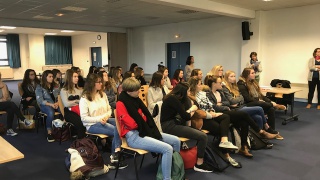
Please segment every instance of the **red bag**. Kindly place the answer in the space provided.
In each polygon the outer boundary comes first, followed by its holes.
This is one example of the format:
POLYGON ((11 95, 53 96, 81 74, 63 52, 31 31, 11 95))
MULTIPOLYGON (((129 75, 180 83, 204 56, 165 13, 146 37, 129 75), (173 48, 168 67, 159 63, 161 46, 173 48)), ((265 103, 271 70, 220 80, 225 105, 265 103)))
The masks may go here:
POLYGON ((194 167, 196 163, 197 157, 197 148, 196 146, 188 149, 181 149, 180 154, 183 160, 184 164, 184 168, 186 169, 190 169, 194 167))

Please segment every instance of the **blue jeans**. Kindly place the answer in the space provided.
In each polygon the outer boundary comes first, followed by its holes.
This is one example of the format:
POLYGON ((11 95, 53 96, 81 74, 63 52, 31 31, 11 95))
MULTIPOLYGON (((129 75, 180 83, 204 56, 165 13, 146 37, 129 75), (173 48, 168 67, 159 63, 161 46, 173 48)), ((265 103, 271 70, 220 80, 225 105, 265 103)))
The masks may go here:
POLYGON ((239 110, 239 111, 243 111, 248 113, 251 117, 257 124, 261 129, 263 129, 263 125, 268 122, 267 121, 266 118, 265 119, 263 108, 259 106, 255 106, 249 107, 246 106, 240 109, 239 110))
POLYGON ((133 131, 129 131, 126 135, 127 142, 130 147, 140 149, 146 150, 151 152, 160 153, 162 154, 162 161, 161 163, 164 180, 170 180, 171 178, 171 174, 172 158, 173 150, 179 152, 180 152, 180 141, 178 137, 164 133, 161 133, 162 137, 161 141, 147 136, 143 137, 139 137, 139 132, 136 130, 131 130, 133 131))
POLYGON ((46 124, 47 130, 51 130, 52 128, 52 122, 54 119, 55 109, 50 106, 45 105, 41 104, 40 107, 41 112, 46 114, 47 115, 46 118, 46 124))
POLYGON ((119 135, 116 127, 116 123, 114 118, 109 118, 106 124, 101 124, 100 122, 90 126, 90 127, 88 130, 89 133, 96 134, 104 134, 110 136, 115 136, 113 137, 112 146, 112 153, 114 153, 116 148, 119 148, 121 145, 121 143, 119 135))

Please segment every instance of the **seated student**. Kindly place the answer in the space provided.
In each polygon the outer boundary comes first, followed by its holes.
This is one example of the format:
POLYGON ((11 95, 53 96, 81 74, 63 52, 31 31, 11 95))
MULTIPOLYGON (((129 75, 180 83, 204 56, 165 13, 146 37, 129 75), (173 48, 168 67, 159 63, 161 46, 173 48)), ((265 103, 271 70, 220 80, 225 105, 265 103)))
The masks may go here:
POLYGON ((114 92, 114 91, 109 80, 108 73, 106 71, 102 71, 97 74, 99 75, 102 80, 103 78, 103 89, 107 96, 109 103, 110 107, 111 105, 112 110, 116 109, 116 92, 114 92))
POLYGON ((132 77, 125 80, 122 85, 123 91, 119 96, 119 100, 116 105, 118 121, 120 122, 121 136, 126 138, 128 145, 133 148, 143 149, 148 151, 162 154, 162 158, 161 165, 162 167, 164 180, 171 180, 171 173, 172 157, 173 151, 180 152, 180 141, 178 137, 164 133, 160 133, 150 113, 147 108, 139 97, 139 93, 140 85, 139 81, 132 77))
POLYGON ((32 69, 27 69, 24 74, 24 77, 22 82, 21 87, 23 91, 22 99, 23 109, 25 109, 29 106, 34 106, 36 110, 36 114, 35 115, 40 111, 39 105, 37 104, 35 92, 36 86, 41 83, 40 82, 36 75, 35 71, 32 69))
POLYGON ((103 72, 106 70, 102 67, 98 67, 96 73, 103 72))
POLYGON ((54 69, 52 70, 54 82, 58 85, 59 89, 63 88, 62 87, 62 81, 61 77, 62 79, 62 74, 60 70, 58 69, 54 69))
POLYGON ((209 165, 203 160, 205 151, 207 144, 208 138, 206 134, 196 129, 186 126, 186 121, 190 120, 194 113, 198 108, 195 104, 190 107, 188 96, 189 90, 189 84, 182 82, 177 85, 170 93, 165 96, 163 102, 161 110, 161 124, 163 132, 181 137, 184 137, 189 139, 193 139, 198 141, 197 146, 197 161, 194 167, 194 171, 205 172, 212 172, 214 168, 209 165), (176 116, 180 114, 180 123, 176 122, 176 116))
POLYGON ((79 87, 83 88, 85 83, 85 81, 82 74, 81 73, 81 69, 78 67, 73 66, 71 69, 75 72, 79 73, 78 74, 78 87, 79 87))
MULTIPOLYGON (((236 83, 235 72, 231 71, 227 71, 225 74, 223 81, 225 85, 223 85, 223 93, 230 103, 230 108, 235 110, 244 111, 248 113, 255 121, 261 129, 266 129, 267 131, 270 127, 268 124, 264 114, 263 108, 259 106, 253 106, 249 107, 244 104, 244 99, 242 95, 240 93, 238 87, 236 83)), ((284 139, 279 135, 275 137, 277 138, 275 139, 284 139)))
POLYGON ((130 66, 129 71, 131 71, 133 74, 135 71, 137 67, 138 69, 138 65, 136 63, 132 63, 130 66))
POLYGON ((38 84, 35 91, 36 95, 37 102, 40 106, 40 110, 47 115, 46 118, 46 126, 48 135, 47 136, 47 141, 50 142, 54 142, 54 139, 51 134, 52 124, 52 120, 53 122, 55 111, 59 108, 57 100, 58 95, 60 90, 59 89, 59 85, 56 84, 53 80, 53 73, 51 70, 47 70, 43 72, 41 80, 41 84, 38 84))
MULTIPOLYGON (((203 125, 202 129, 208 130, 211 134, 218 135, 221 137, 219 146, 220 148, 231 149, 239 149, 230 142, 228 140, 229 129, 230 123, 230 116, 226 114, 215 112, 215 111, 212 106, 212 104, 206 96, 204 92, 202 91, 201 80, 196 77, 191 76, 189 79, 188 83, 190 84, 190 94, 196 101, 200 109, 204 110, 205 111, 207 115, 206 119, 203 119, 203 125)), ((222 150, 228 160, 233 167, 241 168, 240 167, 242 166, 237 161, 230 157, 229 153, 225 150, 222 150)))
POLYGON ((213 105, 213 109, 214 108, 216 112, 222 112, 229 115, 230 117, 230 121, 236 128, 240 129, 241 147, 239 153, 247 157, 253 157, 253 156, 249 151, 247 141, 249 126, 256 132, 263 136, 264 137, 270 139, 274 138, 275 136, 270 134, 267 132, 259 128, 259 127, 249 115, 248 113, 241 111, 231 111, 229 107, 228 108, 229 102, 225 97, 224 93, 220 90, 222 90, 222 81, 220 77, 216 76, 207 76, 207 78, 205 82, 211 89, 212 90, 207 93, 207 96, 210 101, 213 105))
POLYGON ((191 77, 197 78, 201 80, 202 82, 203 74, 202 72, 201 69, 193 69, 191 73, 191 77))
POLYGON ((171 78, 171 82, 173 89, 178 83, 183 82, 184 82, 183 75, 184 77, 183 70, 181 69, 176 69, 174 73, 172 80, 171 78))
POLYGON ((120 69, 115 68, 113 71, 112 78, 111 77, 109 81, 111 82, 112 87, 115 93, 116 91, 117 93, 117 90, 122 81, 122 79, 120 69))
MULTIPOLYGON (((105 134, 109 136, 113 136, 112 147, 112 154, 110 158, 111 163, 108 165, 110 169, 115 169, 118 161, 119 161, 118 156, 120 149, 121 143, 119 135, 116 126, 115 119, 111 117, 112 110, 110 106, 106 95, 103 91, 102 85, 103 81, 97 74, 90 74, 87 78, 87 80, 83 91, 83 95, 80 100, 79 104, 80 112, 81 119, 88 132, 94 134, 105 134)), ((120 164, 120 169, 126 168, 128 166, 123 160, 120 164)))
POLYGON ((169 72, 168 74, 168 68, 162 65, 158 65, 158 71, 162 73, 164 76, 164 85, 167 86, 168 89, 171 90, 172 90, 173 86, 171 84, 170 78, 168 76, 169 72))
POLYGON ((144 73, 143 68, 139 67, 137 69, 136 67, 135 73, 134 71, 135 77, 140 83, 142 85, 140 86, 145 85, 147 84, 144 77, 144 73))
POLYGON ((78 88, 78 76, 77 72, 76 72, 71 69, 70 69, 66 71, 64 87, 61 89, 60 93, 62 102, 65 108, 64 109, 64 116, 65 120, 73 124, 76 130, 77 137, 80 139, 85 137, 86 128, 83 125, 80 117, 77 111, 79 110, 79 104, 80 98, 82 94, 82 88, 78 88), (75 108, 75 110, 72 109, 75 108))
POLYGON ((90 66, 89 69, 89 71, 87 75, 88 76, 91 74, 95 73, 97 68, 94 66, 90 66))
MULTIPOLYGON (((123 81, 128 78, 131 77, 135 77, 133 72, 129 71, 128 71, 124 73, 122 81, 123 81)), ((117 95, 120 95, 122 91, 122 85, 121 83, 118 87, 117 91, 117 95)))
POLYGON ((258 84, 255 80, 255 72, 253 69, 249 68, 245 68, 242 73, 237 83, 239 90, 242 95, 247 106, 258 106, 262 107, 264 111, 268 116, 268 123, 271 127, 265 130, 268 132, 274 134, 278 134, 278 132, 274 130, 275 128, 275 109, 285 110, 286 108, 285 106, 277 104, 269 99, 261 93, 260 88, 258 84))
POLYGON ((152 115, 154 111, 154 109, 157 105, 158 110, 158 114, 154 119, 159 130, 162 132, 160 121, 160 116, 161 112, 162 102, 164 96, 169 93, 169 89, 165 86, 164 85, 164 78, 163 74, 159 72, 155 72, 152 77, 152 79, 148 89, 147 99, 148 105, 148 109, 152 115))

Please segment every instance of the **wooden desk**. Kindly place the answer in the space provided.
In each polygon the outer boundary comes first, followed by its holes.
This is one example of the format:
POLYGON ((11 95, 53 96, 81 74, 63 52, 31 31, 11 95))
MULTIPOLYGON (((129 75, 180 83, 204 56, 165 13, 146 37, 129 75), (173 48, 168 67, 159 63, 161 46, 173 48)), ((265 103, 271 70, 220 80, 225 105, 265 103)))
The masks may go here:
POLYGON ((290 122, 294 120, 297 121, 299 115, 297 114, 294 115, 293 108, 294 110, 294 94, 297 92, 302 91, 302 89, 296 88, 283 88, 265 87, 261 87, 261 92, 263 92, 267 93, 267 92, 279 94, 285 94, 292 95, 291 98, 291 109, 289 117, 284 118, 282 125, 286 125, 289 121, 290 122))
POLYGON ((9 143, 4 139, 1 136, 0 139, 0 164, 16 160, 24 158, 24 154, 23 154, 9 143))

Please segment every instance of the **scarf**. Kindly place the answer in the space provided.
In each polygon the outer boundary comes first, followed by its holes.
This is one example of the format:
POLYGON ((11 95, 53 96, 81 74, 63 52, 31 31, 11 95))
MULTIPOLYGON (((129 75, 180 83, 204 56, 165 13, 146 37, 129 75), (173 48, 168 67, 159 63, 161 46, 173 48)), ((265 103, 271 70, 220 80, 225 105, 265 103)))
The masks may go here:
POLYGON ((130 95, 123 91, 122 91, 120 95, 119 96, 119 101, 121 101, 125 106, 129 114, 134 120, 138 126, 139 137, 143 137, 148 136, 157 139, 162 139, 162 137, 149 111, 140 98, 134 98, 130 96, 130 95), (139 109, 141 109, 143 113, 146 116, 147 120, 146 122, 138 112, 139 109))

